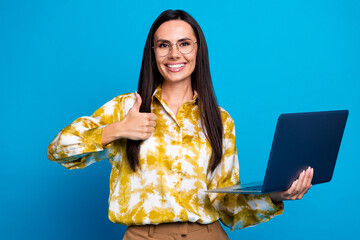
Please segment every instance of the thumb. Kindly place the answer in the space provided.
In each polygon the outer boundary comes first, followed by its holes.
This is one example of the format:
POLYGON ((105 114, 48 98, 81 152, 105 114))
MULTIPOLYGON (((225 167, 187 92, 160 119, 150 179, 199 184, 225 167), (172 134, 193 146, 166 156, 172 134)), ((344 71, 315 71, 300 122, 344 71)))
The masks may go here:
POLYGON ((136 100, 134 106, 132 108, 138 112, 139 112, 141 104, 142 104, 142 100, 140 95, 135 91, 136 100))

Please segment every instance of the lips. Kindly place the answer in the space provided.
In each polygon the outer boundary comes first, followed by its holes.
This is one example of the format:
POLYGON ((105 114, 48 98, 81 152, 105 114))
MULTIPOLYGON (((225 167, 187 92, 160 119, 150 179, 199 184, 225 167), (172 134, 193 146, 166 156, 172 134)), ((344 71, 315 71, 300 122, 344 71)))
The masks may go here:
POLYGON ((183 70, 186 64, 184 63, 177 63, 175 64, 165 64, 165 66, 169 71, 173 72, 177 72, 182 70, 182 68, 183 70))
POLYGON ((165 65, 168 67, 173 68, 179 68, 185 65, 186 64, 171 64, 173 65, 167 64, 169 65, 165 65))

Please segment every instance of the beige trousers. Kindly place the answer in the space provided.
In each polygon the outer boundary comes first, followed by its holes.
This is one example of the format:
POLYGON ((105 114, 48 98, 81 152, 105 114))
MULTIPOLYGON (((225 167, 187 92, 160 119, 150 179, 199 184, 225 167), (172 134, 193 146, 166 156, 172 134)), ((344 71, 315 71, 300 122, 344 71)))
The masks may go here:
POLYGON ((124 236, 123 240, 200 240, 204 239, 207 240, 229 240, 228 236, 221 226, 218 220, 210 224, 203 224, 187 222, 167 223, 156 225, 136 225, 128 227, 124 236))

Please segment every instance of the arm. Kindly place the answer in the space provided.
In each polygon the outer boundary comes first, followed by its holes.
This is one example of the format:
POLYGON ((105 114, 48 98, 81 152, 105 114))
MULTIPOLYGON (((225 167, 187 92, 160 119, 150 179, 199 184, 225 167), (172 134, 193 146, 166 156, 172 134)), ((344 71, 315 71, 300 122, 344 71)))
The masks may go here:
POLYGON ((107 158, 111 156, 111 152, 109 148, 111 145, 102 145, 102 136, 104 128, 106 125, 116 121, 122 120, 123 116, 123 98, 115 98, 108 102, 88 117, 81 117, 77 119, 71 124, 60 131, 49 145, 47 151, 47 155, 49 159, 60 164, 69 169, 83 168, 93 163, 107 158))
MULTIPOLYGON (((231 228, 231 230, 244 228, 248 226, 255 225, 267 221, 274 216, 282 213, 284 207, 282 202, 274 204, 268 194, 261 195, 239 194, 209 193, 209 197, 214 207, 220 215, 220 220, 227 226, 231 228)), ((223 157, 219 165, 212 174, 208 177, 209 181, 209 189, 219 188, 234 185, 239 183, 239 166, 235 142, 235 128, 234 123, 230 116, 223 117, 224 128, 223 157)))
POLYGON ((298 179, 294 181, 292 185, 289 189, 285 191, 275 192, 270 193, 269 195, 273 202, 280 202, 284 200, 300 200, 308 191, 311 187, 312 178, 314 173, 313 168, 309 167, 307 169, 301 172, 298 179))
POLYGON ((115 140, 125 138, 135 140, 144 140, 151 136, 155 126, 156 115, 152 113, 140 113, 139 111, 141 104, 141 96, 135 92, 136 100, 130 110, 126 114, 125 105, 125 101, 130 102, 134 100, 131 95, 114 98, 99 109, 91 117, 82 117, 77 119, 71 124, 60 132, 51 143, 48 148, 48 158, 53 161, 57 162, 69 169, 83 168, 93 163, 110 157, 115 155, 115 150, 110 147, 115 140))
POLYGON ((135 92, 136 98, 135 104, 133 106, 129 111, 124 120, 120 122, 115 122, 104 127, 101 141, 102 145, 106 145, 118 139, 125 138, 135 140, 144 140, 150 137, 153 132, 154 132, 156 123, 155 121, 157 118, 156 114, 150 113, 141 113, 139 112, 142 100, 139 94, 135 92))

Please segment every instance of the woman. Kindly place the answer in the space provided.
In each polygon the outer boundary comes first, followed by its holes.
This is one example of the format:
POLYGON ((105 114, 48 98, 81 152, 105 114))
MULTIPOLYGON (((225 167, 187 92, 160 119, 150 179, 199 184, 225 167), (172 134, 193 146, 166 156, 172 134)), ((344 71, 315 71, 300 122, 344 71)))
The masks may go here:
POLYGON ((104 105, 90 117, 81 117, 60 132, 48 147, 48 158, 70 169, 83 168, 97 161, 108 158, 112 166, 110 180, 109 217, 111 221, 129 226, 123 239, 168 239, 181 236, 186 239, 229 239, 219 223, 218 219, 233 230, 257 224, 268 220, 275 215, 282 214, 284 199, 301 199, 311 186, 313 172, 311 168, 302 173, 299 178, 287 191, 261 195, 252 195, 205 193, 206 190, 233 185, 239 182, 239 168, 235 144, 235 135, 234 122, 228 113, 217 105, 210 76, 207 46, 201 29, 195 20, 186 12, 179 10, 169 10, 160 14, 151 27, 145 46, 138 88, 138 92, 120 95, 104 105))

